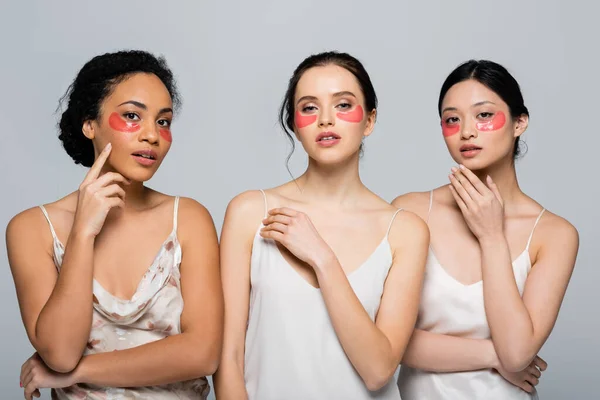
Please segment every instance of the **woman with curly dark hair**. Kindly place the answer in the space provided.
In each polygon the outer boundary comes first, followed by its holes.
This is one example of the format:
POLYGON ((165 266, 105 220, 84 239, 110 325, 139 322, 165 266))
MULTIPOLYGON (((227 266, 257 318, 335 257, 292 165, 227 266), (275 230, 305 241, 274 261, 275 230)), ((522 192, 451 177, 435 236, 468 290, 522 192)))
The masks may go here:
POLYGON ((219 274, 218 242, 212 218, 204 207, 193 199, 168 196, 143 185, 155 173, 169 151, 172 142, 171 121, 180 102, 173 76, 164 59, 142 51, 122 51, 97 56, 84 65, 65 95, 67 105, 60 121, 60 138, 65 149, 75 162, 91 168, 77 190, 50 204, 26 210, 13 218, 7 229, 8 254, 24 324, 29 338, 36 352, 22 367, 21 382, 27 399, 39 396, 39 388, 53 388, 52 397, 58 399, 127 399, 132 398, 179 399, 206 398, 209 388, 205 377, 215 372, 220 354, 222 335, 222 295, 219 274))

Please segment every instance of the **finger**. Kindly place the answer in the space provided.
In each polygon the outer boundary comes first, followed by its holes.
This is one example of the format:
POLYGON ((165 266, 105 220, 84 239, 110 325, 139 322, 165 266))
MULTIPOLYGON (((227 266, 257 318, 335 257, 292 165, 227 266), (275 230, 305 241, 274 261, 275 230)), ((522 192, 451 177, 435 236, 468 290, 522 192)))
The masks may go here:
POLYGON ((494 181, 492 180, 491 176, 488 175, 486 179, 487 184, 489 188, 494 195, 503 206, 503 200, 498 188, 494 181))
POLYGON ((451 184, 457 193, 463 201, 467 208, 471 208, 473 205, 473 200, 471 197, 454 174, 450 174, 449 177, 451 184))
POLYGON ((97 178, 109 155, 111 151, 112 145, 111 143, 108 143, 103 150, 98 156, 94 162, 92 166, 86 175, 83 181, 83 184, 88 184, 97 178))
POLYGON ((291 217, 279 214, 276 214, 263 219, 263 223, 264 225, 268 225, 276 222, 279 223, 287 225, 291 222, 291 217))
POLYGON ((548 365, 541 357, 537 356, 536 356, 534 360, 535 365, 542 371, 544 371, 547 369, 548 365))
POLYGON ((535 365, 531 365, 527 370, 529 373, 537 378, 540 378, 541 376, 541 372, 535 365))
POLYGON ((35 384, 34 382, 30 382, 29 384, 25 386, 24 390, 24 394, 26 399, 31 400, 33 395, 33 392, 37 390, 38 389, 35 384))
POLYGON ((40 393, 39 389, 36 389, 33 393, 33 397, 37 398, 41 397, 41 393, 40 393))
POLYGON ((124 200, 122 198, 118 197, 111 197, 107 199, 107 204, 109 208, 109 210, 115 207, 122 208, 124 208, 125 204, 124 200))
POLYGON ((269 231, 274 231, 284 233, 288 232, 289 226, 278 222, 275 222, 265 226, 265 227, 261 230, 266 232, 269 231))
POLYGON ((450 189, 451 193, 462 212, 465 213, 468 211, 468 208, 456 190, 452 185, 448 185, 449 189, 450 189))
POLYGON ((122 199, 124 199, 126 195, 125 190, 124 192, 123 188, 116 184, 112 184, 101 189, 97 192, 95 193, 99 196, 104 197, 114 197, 116 196, 122 199))
POLYGON ((113 183, 128 185, 130 184, 130 181, 122 175, 118 173, 114 172, 109 172, 104 174, 93 182, 90 186, 97 189, 101 188, 113 183))
POLYGON ((455 178, 459 181, 462 186, 473 200, 475 200, 483 196, 479 191, 475 189, 475 188, 468 178, 463 174, 463 172, 453 167, 452 170, 455 178))
POLYGON ((484 195, 489 194, 490 190, 472 171, 461 164, 459 167, 462 174, 466 177, 473 187, 479 194, 484 195))
POLYGON ((520 385, 520 388, 529 393, 532 393, 533 391, 533 387, 529 382, 525 381, 520 385))
POLYGON ((298 211, 292 209, 287 207, 283 207, 279 208, 276 208, 269 210, 268 214, 272 216, 274 215, 278 215, 278 214, 290 217, 294 217, 298 215, 298 211))
POLYGON ((266 239, 271 239, 283 244, 283 242, 284 234, 280 232, 272 230, 266 231, 262 231, 261 229, 260 233, 261 237, 265 238, 266 239))
POLYGON ((533 387, 534 386, 538 385, 539 381, 539 380, 536 376, 530 375, 526 378, 526 381, 530 383, 533 387))
POLYGON ((32 363, 28 361, 23 365, 20 376, 20 383, 21 381, 23 387, 30 381, 27 379, 31 372, 33 368, 33 364, 32 363))

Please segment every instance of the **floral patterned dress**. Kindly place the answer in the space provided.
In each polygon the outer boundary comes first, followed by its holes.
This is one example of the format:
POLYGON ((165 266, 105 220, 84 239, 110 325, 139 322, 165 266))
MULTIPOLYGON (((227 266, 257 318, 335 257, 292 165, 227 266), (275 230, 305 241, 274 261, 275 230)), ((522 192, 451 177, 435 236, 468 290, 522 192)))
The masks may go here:
MULTIPOLYGON (((84 355, 128 349, 181 333, 180 326, 180 317, 184 305, 181 293, 179 268, 182 252, 177 237, 177 214, 179 198, 176 196, 174 204, 173 230, 163 243, 153 262, 141 279, 134 295, 128 300, 118 298, 109 293, 94 279, 93 284, 93 321, 89 340, 84 355)), ((66 388, 52 390, 52 399, 64 400, 77 399, 102 400, 145 399, 206 399, 210 390, 207 379, 203 378, 171 384, 148 387, 112 388, 102 387, 86 384, 79 384, 66 388)), ((59 273, 64 253, 64 246, 58 239, 47 212, 44 207, 40 206, 49 224, 53 239, 54 261, 59 273)))

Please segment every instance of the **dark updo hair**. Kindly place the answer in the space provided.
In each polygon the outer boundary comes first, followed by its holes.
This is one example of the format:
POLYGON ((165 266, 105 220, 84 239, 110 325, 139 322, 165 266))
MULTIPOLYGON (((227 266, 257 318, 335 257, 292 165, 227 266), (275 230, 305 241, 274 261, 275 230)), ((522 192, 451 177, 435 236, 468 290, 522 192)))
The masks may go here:
POLYGON ((91 140, 84 136, 82 129, 85 121, 98 119, 102 102, 109 96, 116 85, 137 73, 147 73, 156 75, 166 87, 170 95, 175 109, 179 106, 181 102, 176 87, 175 79, 164 58, 155 56, 145 51, 131 50, 104 54, 94 57, 84 65, 60 101, 60 106, 68 99, 67 107, 62 114, 58 127, 60 131, 59 138, 62 142, 64 148, 76 163, 90 168, 93 164, 95 159, 94 147, 91 140))
MULTIPOLYGON (((378 102, 374 87, 367 72, 361 62, 357 59, 349 54, 335 51, 329 51, 309 56, 298 65, 289 81, 288 86, 279 113, 279 122, 286 135, 290 141, 292 148, 287 158, 288 163, 295 149, 294 132, 295 100, 294 102, 298 82, 306 71, 314 67, 322 67, 330 65, 335 65, 344 68, 354 75, 357 80, 365 98, 365 102, 366 112, 369 113, 376 109, 378 102)), ((363 147, 361 143, 361 153, 363 147)))
MULTIPOLYGON (((508 106, 513 119, 523 115, 529 116, 529 112, 526 106, 518 83, 512 75, 500 64, 487 60, 469 60, 456 68, 446 79, 441 88, 438 104, 438 113, 441 117, 441 109, 443 100, 449 89, 456 84, 470 79, 474 79, 496 93, 508 106)), ((514 145, 513 154, 513 159, 522 155, 520 144, 520 137, 517 137, 514 145)))

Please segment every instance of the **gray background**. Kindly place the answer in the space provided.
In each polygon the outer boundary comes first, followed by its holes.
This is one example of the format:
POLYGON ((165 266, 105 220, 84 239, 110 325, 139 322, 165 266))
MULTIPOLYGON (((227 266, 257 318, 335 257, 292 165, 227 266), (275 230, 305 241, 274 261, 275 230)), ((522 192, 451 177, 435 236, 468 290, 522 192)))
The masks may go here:
MULTIPOLYGON (((522 188, 552 211, 567 218, 579 229, 581 241, 578 263, 553 334, 540 353, 550 364, 538 388, 542 399, 596 399, 599 317, 598 285, 600 274, 592 246, 598 237, 598 104, 600 59, 597 44, 600 33, 597 3, 579 1, 393 1, 287 1, 279 0, 180 2, 154 1, 23 1, 1 2, 0 39, 2 43, 0 114, 2 125, 0 152, 0 225, 4 228, 12 216, 23 209, 56 199, 77 188, 86 170, 73 164, 56 137, 57 101, 84 62, 99 53, 125 48, 141 48, 165 55, 176 74, 185 103, 175 123, 173 149, 150 185, 164 192, 194 197, 210 209, 219 231, 227 202, 242 190, 271 187, 290 179, 283 163, 289 147, 276 123, 276 114, 288 79, 296 65, 309 54, 330 49, 346 50, 364 61, 380 98, 379 117, 375 133, 367 141, 361 171, 365 183, 387 200, 407 191, 423 191, 444 183, 452 162, 443 143, 436 111, 437 97, 443 79, 459 63, 470 58, 490 58, 507 66, 521 84, 531 115, 530 127, 524 136, 530 151, 517 167, 522 188)), ((0 246, 0 308, 2 323, 0 390, 2 400, 23 398, 18 382, 21 363, 33 353, 21 322, 4 246, 0 246)), ((298 176, 306 163, 301 148, 292 161, 292 171, 298 176)))

